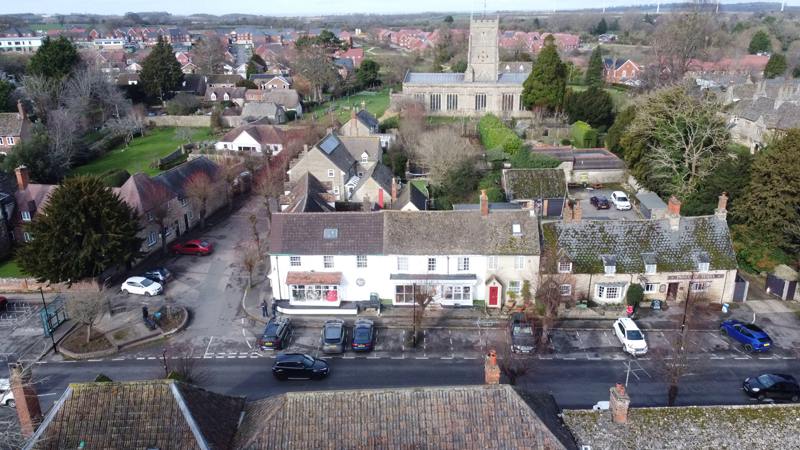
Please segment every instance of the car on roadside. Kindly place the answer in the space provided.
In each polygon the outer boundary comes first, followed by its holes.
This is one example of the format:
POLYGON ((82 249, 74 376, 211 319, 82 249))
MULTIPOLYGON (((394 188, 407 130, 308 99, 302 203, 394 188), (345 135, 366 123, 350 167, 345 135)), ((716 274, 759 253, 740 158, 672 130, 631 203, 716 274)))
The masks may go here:
POLYGON ((297 379, 322 379, 329 375, 330 371, 329 365, 326 361, 301 353, 278 354, 272 368, 272 373, 278 380, 297 379))
POLYGON ((0 311, 4 311, 7 309, 9 302, 6 296, 0 296, 0 311))
POLYGON ((282 350, 286 348, 293 333, 293 329, 290 318, 284 317, 270 319, 257 343, 260 350, 282 350))
POLYGON ((330 319, 325 322, 322 329, 321 344, 322 342, 322 351, 327 354, 338 353, 345 353, 346 328, 344 320, 338 319, 330 319))
POLYGON ((370 351, 373 349, 374 341, 374 336, 375 330, 373 321, 366 319, 357 319, 353 327, 353 332, 351 345, 352 351, 363 352, 370 351))
POLYGON ((120 289, 122 293, 149 296, 155 296, 163 293, 163 286, 159 283, 147 278, 139 276, 135 276, 127 279, 122 285, 120 289))
POLYGON ((749 377, 744 380, 742 388, 745 393, 750 397, 755 398, 761 401, 768 399, 777 400, 784 400, 794 402, 800 401, 800 386, 797 381, 793 376, 785 374, 772 374, 768 373, 755 377, 749 377))
POLYGON ((513 353, 531 353, 535 348, 535 339, 533 325, 525 319, 524 314, 520 313, 516 313, 512 316, 512 320, 510 328, 511 338, 511 349, 513 353))
POLYGON ((613 326, 614 332, 623 346, 623 350, 633 356, 641 356, 646 354, 648 350, 646 340, 644 335, 636 324, 631 318, 625 317, 621 317, 616 320, 613 326))
POLYGON ((167 269, 163 267, 157 267, 159 268, 154 268, 148 271, 143 274, 144 277, 157 282, 163 285, 173 277, 172 273, 167 269))
POLYGON ((0 405, 14 408, 16 405, 13 392, 11 389, 9 379, 3 377, 0 381, 0 405))
POLYGON ((213 251, 213 244, 205 240, 196 239, 175 243, 171 245, 170 250, 173 254, 203 256, 210 255, 213 251))
POLYGON ((620 191, 614 191, 611 195, 611 202, 617 210, 631 210, 632 206, 628 197, 624 192, 620 191))
POLYGON ((755 324, 747 323, 732 319, 721 322, 720 331, 726 334, 733 339, 741 343, 746 351, 751 352, 762 352, 770 350, 773 344, 772 340, 766 332, 755 324))
POLYGON ((607 197, 603 196, 592 196, 590 199, 590 204, 594 206, 597 210, 604 209, 610 209, 610 203, 607 197))

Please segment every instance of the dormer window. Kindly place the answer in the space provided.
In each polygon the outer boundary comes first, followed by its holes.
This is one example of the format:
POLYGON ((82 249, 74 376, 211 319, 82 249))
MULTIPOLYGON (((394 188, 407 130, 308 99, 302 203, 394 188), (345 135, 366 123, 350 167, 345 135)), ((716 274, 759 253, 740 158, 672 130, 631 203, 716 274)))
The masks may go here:
POLYGON ((362 164, 364 164, 368 163, 369 159, 369 155, 365 152, 361 154, 361 160, 362 164))
POLYGON ((656 264, 645 264, 645 274, 650 275, 656 274, 657 270, 657 268, 656 264))
POLYGON ((657 264, 656 255, 653 253, 644 253, 641 255, 646 275, 652 275, 656 274, 657 270, 657 264))
POLYGON ((605 275, 612 275, 616 274, 616 259, 614 255, 602 255, 601 258, 603 263, 605 275))
POLYGON ((212 92, 210 96, 210 98, 212 101, 216 101, 217 100, 217 96, 216 93, 212 92))
POLYGON ((559 261, 558 266, 558 272, 561 273, 571 273, 572 271, 572 262, 570 261, 559 261))
POLYGON ((226 92, 223 97, 225 101, 229 101, 230 99, 230 97, 228 93, 226 92))
POLYGON ((521 225, 516 223, 512 225, 512 232, 514 236, 518 237, 522 235, 521 226, 521 225))
POLYGON ((704 273, 710 271, 710 259, 708 253, 702 252, 697 255, 696 259, 697 265, 697 271, 704 273))

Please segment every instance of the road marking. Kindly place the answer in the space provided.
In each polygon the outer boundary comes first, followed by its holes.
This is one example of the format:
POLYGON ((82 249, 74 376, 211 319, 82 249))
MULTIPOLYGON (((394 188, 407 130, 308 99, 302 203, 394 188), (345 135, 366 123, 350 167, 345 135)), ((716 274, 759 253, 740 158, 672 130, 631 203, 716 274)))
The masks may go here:
POLYGON ((370 356, 366 357, 366 359, 379 359, 382 357, 378 356, 370 356))
POLYGON ((440 357, 440 359, 445 360, 451 360, 455 358, 452 356, 448 356, 450 357, 440 357))
MULTIPOLYGON (((242 328, 242 333, 246 343, 250 349, 252 349, 252 345, 250 344, 245 332, 245 330, 246 329, 242 328)), ((244 320, 243 318, 242 320, 244 320)))
POLYGON ((125 358, 113 358, 112 361, 120 361, 125 360, 125 358))
POLYGON ((89 359, 86 361, 91 362, 101 362, 104 360, 100 359, 89 359))
POLYGON ((155 357, 151 356, 146 358, 149 360, 154 360, 157 358, 155 357))
POLYGON ((353 356, 344 356, 341 358, 346 359, 355 359, 355 357, 353 356))
POLYGON ((421 357, 415 357, 415 359, 423 359, 425 360, 430 359, 426 356, 423 356, 421 357))
POLYGON ((210 348, 213 341, 213 336, 210 337, 205 353, 203 354, 208 356, 210 348))
POLYGON ((405 357, 403 354, 402 356, 396 357, 397 356, 392 356, 391 359, 405 359, 405 357))

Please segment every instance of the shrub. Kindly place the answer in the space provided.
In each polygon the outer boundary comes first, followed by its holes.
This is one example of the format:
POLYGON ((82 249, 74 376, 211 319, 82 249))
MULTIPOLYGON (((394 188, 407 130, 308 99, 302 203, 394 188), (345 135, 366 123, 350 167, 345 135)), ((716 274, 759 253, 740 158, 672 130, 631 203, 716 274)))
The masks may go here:
POLYGON ((501 149, 512 156, 519 151, 523 146, 523 142, 515 132, 509 128, 497 117, 491 114, 487 114, 481 118, 478 124, 478 131, 480 136, 481 142, 486 149, 501 149))
POLYGON ((114 188, 115 187, 121 187, 127 180, 130 176, 130 174, 127 170, 123 169, 112 169, 105 172, 101 175, 101 180, 106 186, 114 188))
POLYGON ((626 296, 626 304, 630 306, 638 307, 639 303, 644 300, 644 290, 640 284, 632 284, 628 289, 626 296))
POLYGON ((572 141, 571 140, 567 138, 564 138, 561 140, 561 144, 564 145, 571 145, 572 141))
POLYGON ((200 106, 200 99, 194 95, 184 93, 180 93, 166 103, 166 110, 169 115, 187 115, 195 113, 200 106))
POLYGON ((526 148, 524 151, 520 151, 511 158, 511 163, 513 168, 520 169, 549 168, 557 168, 560 164, 560 160, 547 155, 544 155, 533 153, 526 148))
POLYGON ((592 128, 589 124, 581 121, 576 121, 571 127, 571 134, 573 138, 573 142, 576 148, 592 148, 597 146, 597 131, 592 128))
POLYGON ((399 120, 400 118, 398 114, 397 116, 391 117, 381 122, 379 126, 381 133, 386 133, 390 129, 395 129, 399 128, 399 120))
POLYGON ((112 382, 113 380, 104 374, 101 373, 97 375, 94 381, 95 382, 112 382))

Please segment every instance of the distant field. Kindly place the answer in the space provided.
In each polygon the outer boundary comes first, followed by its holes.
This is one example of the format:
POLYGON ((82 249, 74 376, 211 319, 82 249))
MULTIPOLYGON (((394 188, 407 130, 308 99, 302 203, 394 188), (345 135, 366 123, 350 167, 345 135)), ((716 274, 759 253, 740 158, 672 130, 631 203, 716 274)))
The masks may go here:
POLYGON ((360 108, 361 102, 365 102, 366 109, 377 118, 380 118, 389 107, 389 89, 385 88, 377 92, 365 91, 349 96, 337 99, 333 101, 325 103, 311 110, 311 113, 318 119, 332 111, 340 122, 343 123, 349 120, 351 108, 360 108))

